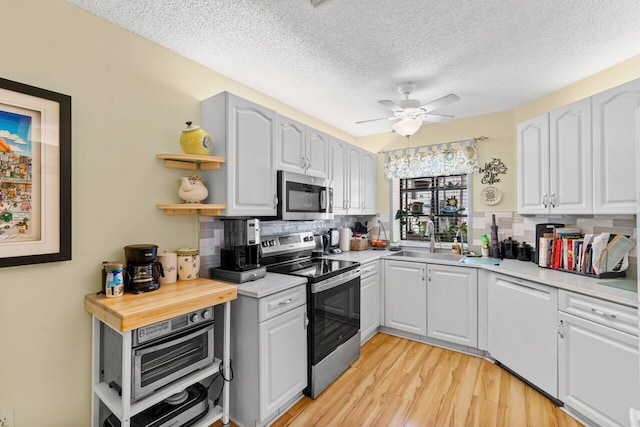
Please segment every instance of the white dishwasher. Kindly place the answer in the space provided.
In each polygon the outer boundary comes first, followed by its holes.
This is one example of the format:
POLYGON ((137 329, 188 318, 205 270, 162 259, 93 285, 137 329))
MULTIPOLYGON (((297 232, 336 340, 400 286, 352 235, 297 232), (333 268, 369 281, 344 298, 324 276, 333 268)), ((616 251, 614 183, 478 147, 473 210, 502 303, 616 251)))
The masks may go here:
POLYGON ((557 399, 558 395, 557 332, 557 318, 558 302, 557 289, 551 287, 505 275, 495 274, 489 282, 488 295, 488 349, 491 357, 535 386, 557 399))

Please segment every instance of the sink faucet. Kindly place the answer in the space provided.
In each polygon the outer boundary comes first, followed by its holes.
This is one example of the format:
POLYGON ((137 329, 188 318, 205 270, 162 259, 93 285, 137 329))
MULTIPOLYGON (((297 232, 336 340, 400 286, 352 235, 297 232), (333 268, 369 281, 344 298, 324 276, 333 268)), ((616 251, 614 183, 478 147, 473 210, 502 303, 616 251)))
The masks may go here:
POLYGON ((464 243, 464 232, 460 229, 458 229, 455 234, 456 239, 457 238, 459 237, 460 247, 460 254, 463 255, 465 254, 464 243))
POLYGON ((427 231, 430 235, 430 250, 431 254, 436 252, 435 243, 435 225, 434 223, 430 218, 427 223, 427 231))

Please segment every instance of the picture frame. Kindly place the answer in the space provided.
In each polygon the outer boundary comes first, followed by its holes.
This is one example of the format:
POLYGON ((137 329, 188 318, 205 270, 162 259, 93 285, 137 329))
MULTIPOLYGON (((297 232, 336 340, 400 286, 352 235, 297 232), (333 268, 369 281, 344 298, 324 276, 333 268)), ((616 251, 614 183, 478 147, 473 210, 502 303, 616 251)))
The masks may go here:
POLYGON ((6 267, 71 260, 71 96, 5 79, 0 77, 0 267, 6 267))

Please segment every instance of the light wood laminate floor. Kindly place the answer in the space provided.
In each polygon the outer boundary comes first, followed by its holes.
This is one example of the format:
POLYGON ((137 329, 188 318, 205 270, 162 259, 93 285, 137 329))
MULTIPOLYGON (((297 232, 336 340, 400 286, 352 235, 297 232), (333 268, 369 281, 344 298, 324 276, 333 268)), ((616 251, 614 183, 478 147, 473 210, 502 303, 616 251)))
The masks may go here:
POLYGON ((362 347, 361 357, 315 400, 305 397, 279 418, 272 426, 412 426, 561 426, 576 427, 582 425, 553 404, 549 399, 506 371, 486 360, 382 333, 378 333, 362 347))

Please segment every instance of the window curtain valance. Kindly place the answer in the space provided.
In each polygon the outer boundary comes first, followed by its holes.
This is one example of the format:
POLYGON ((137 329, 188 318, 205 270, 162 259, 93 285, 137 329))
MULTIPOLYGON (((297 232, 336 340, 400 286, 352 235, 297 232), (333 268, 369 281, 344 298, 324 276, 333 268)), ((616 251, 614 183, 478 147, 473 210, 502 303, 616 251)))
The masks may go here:
POLYGON ((479 168, 476 149, 476 139, 470 139, 433 145, 401 149, 384 152, 385 156, 384 167, 386 178, 407 178, 455 175, 478 172, 479 168))

